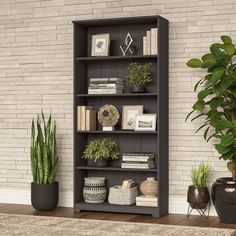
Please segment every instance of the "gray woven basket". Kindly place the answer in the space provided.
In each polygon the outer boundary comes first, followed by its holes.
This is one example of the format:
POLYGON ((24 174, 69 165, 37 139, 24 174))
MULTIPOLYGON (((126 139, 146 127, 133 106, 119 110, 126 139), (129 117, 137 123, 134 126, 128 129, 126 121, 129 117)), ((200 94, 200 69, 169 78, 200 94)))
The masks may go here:
POLYGON ((136 198, 138 195, 138 190, 136 185, 135 187, 128 189, 122 189, 121 186, 117 186, 119 185, 111 187, 109 192, 108 201, 110 204, 121 205, 131 205, 135 203, 136 202, 136 198))

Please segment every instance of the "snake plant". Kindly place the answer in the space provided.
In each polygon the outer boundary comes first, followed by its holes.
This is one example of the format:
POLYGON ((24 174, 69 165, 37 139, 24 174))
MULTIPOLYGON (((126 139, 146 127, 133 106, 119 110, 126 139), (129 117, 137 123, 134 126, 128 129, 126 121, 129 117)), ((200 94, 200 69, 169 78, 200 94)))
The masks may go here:
POLYGON ((56 150, 56 123, 54 120, 52 123, 52 119, 51 114, 46 123, 44 115, 42 111, 41 115, 42 119, 38 115, 36 123, 32 118, 31 137, 31 146, 30 150, 31 162, 31 167, 33 178, 33 182, 37 184, 49 184, 54 182, 56 177, 57 169, 58 169, 59 161, 56 150))

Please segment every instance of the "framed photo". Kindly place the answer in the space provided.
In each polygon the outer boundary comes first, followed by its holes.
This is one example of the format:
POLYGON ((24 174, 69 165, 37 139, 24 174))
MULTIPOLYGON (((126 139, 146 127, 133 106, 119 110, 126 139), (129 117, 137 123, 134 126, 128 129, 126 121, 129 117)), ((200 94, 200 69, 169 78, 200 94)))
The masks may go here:
POLYGON ((100 34, 92 35, 91 55, 92 56, 109 56, 110 38, 110 34, 108 33, 104 34, 100 34))
POLYGON ((138 114, 136 115, 135 124, 135 131, 156 131, 156 114, 138 114))
POLYGON ((135 128, 135 123, 136 115, 139 114, 143 114, 143 105, 124 105, 122 111, 122 129, 127 130, 134 130, 135 128))

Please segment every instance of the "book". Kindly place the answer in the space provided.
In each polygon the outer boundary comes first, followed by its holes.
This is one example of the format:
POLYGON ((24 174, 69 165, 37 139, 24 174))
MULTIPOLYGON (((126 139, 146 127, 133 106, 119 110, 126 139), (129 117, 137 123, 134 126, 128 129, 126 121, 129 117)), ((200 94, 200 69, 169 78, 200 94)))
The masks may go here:
POLYGON ((131 152, 133 153, 129 152, 131 153, 123 153, 123 156, 154 156, 154 153, 152 152, 144 152, 146 153, 142 152, 131 152))
POLYGON ((100 81, 107 82, 121 82, 125 81, 121 78, 90 78, 90 82, 102 82, 100 81))
POLYGON ((100 89, 98 88, 105 89, 119 89, 123 90, 124 89, 124 85, 112 83, 113 84, 89 84, 88 90, 89 89, 100 89))
POLYGON ((156 197, 149 196, 141 195, 136 197, 136 201, 143 202, 150 202, 157 203, 158 201, 158 197, 154 196, 156 197))
POLYGON ((149 160, 155 158, 153 157, 147 157, 143 156, 145 157, 139 156, 122 156, 122 160, 125 161, 136 161, 147 162, 149 160))
POLYGON ((111 89, 112 90, 97 89, 89 89, 88 92, 88 94, 123 94, 123 90, 111 89))
POLYGON ((88 131, 96 130, 96 110, 86 110, 86 125, 85 130, 88 131))
POLYGON ((147 55, 147 36, 143 36, 143 55, 147 55))
POLYGON ((149 54, 153 55, 157 55, 157 28, 151 28, 151 35, 150 33, 151 37, 150 43, 151 47, 150 47, 151 49, 151 53, 149 54))
POLYGON ((82 130, 82 131, 86 130, 86 110, 92 110, 92 107, 90 106, 81 106, 80 109, 80 130, 82 130))
POLYGON ((131 168, 136 169, 134 168, 141 169, 153 169, 154 167, 155 166, 151 166, 148 164, 130 164, 122 163, 121 166, 121 168, 129 168, 133 169, 131 168))
POLYGON ((136 206, 140 206, 153 207, 157 207, 158 205, 158 203, 146 202, 136 202, 136 206))
POLYGON ((80 124, 81 118, 81 106, 77 106, 77 131, 80 131, 81 129, 81 122, 80 124))
POLYGON ((146 36, 147 34, 146 38, 147 36, 147 51, 146 49, 147 53, 146 55, 150 55, 151 51, 151 31, 146 31, 146 36))

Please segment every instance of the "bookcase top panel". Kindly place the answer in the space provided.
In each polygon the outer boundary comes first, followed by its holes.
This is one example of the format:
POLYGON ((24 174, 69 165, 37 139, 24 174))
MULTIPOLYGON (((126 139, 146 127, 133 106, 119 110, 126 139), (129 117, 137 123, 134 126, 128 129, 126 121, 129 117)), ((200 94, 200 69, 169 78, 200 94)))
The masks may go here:
POLYGON ((74 24, 78 24, 81 26, 87 27, 92 26, 97 26, 114 25, 131 24, 135 24, 158 23, 156 22, 160 19, 162 19, 167 20, 158 15, 156 16, 148 16, 142 17, 144 16, 138 17, 117 18, 101 19, 91 20, 73 21, 74 24))

